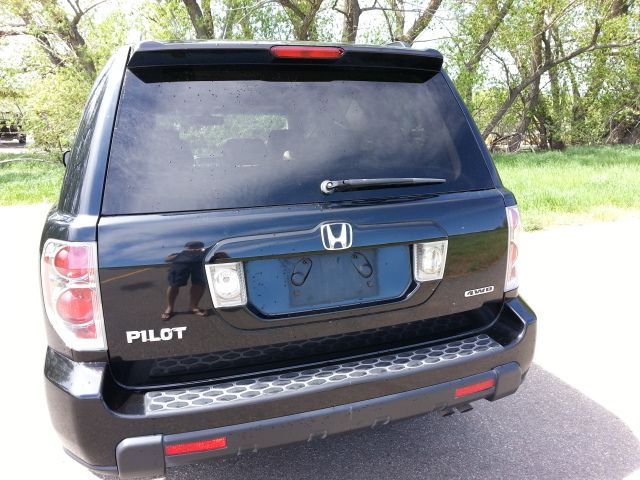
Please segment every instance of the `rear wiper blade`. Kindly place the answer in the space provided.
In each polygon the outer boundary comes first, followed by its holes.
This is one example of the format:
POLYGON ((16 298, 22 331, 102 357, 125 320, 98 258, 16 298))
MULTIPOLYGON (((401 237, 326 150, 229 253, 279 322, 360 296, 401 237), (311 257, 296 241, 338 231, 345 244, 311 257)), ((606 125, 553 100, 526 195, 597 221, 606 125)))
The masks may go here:
POLYGON ((323 193, 328 194, 335 192, 347 191, 365 189, 383 188, 416 185, 441 184, 447 181, 441 178, 377 178, 375 179, 354 179, 332 180, 325 180, 321 183, 320 188, 323 193))

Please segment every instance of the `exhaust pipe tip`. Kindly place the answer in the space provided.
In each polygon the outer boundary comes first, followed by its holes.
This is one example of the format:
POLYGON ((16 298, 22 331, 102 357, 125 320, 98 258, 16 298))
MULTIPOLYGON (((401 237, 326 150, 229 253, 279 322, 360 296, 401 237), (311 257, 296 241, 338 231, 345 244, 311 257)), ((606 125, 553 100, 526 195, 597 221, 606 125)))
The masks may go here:
POLYGON ((469 403, 465 403, 454 406, 456 407, 446 407, 438 411, 442 417, 448 417, 453 415, 457 412, 462 414, 473 410, 473 406, 469 403))
POLYGON ((453 415, 457 411, 452 407, 446 407, 439 411, 440 415, 443 417, 448 417, 453 415))

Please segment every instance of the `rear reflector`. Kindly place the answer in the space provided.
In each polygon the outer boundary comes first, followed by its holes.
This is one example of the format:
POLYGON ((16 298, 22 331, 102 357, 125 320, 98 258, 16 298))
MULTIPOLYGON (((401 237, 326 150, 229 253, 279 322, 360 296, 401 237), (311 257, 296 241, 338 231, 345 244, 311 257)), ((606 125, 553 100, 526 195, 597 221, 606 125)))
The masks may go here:
POLYGON ((336 59, 341 57, 344 53, 344 49, 339 47, 326 47, 304 46, 275 46, 270 49, 272 56, 279 58, 315 59, 336 59))
POLYGON ((220 437, 206 440, 169 445, 165 446, 165 455, 176 455, 201 452, 227 448, 227 441, 226 437, 220 437))
POLYGON ((455 389, 455 397, 458 398, 464 396, 469 395, 483 391, 494 387, 495 383, 495 379, 490 379, 462 387, 455 389))

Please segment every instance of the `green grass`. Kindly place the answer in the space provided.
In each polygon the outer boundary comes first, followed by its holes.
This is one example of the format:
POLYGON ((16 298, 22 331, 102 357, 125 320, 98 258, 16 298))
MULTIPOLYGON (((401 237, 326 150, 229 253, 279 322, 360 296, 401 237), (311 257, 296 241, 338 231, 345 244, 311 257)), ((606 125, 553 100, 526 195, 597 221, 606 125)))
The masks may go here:
MULTIPOLYGON (((602 147, 574 147, 562 152, 521 153, 494 155, 495 161, 505 186, 515 193, 523 216, 526 230, 540 229, 552 225, 616 219, 628 215, 640 215, 640 146, 606 146, 602 147)), ((56 202, 64 170, 61 164, 30 161, 0 164, 0 205, 56 202)), ((43 154, 26 151, 19 154, 0 153, 0 161, 20 157, 46 159, 43 154)))
MULTIPOLYGON (((0 164, 0 205, 8 205, 42 203, 52 203, 57 201, 64 170, 63 166, 59 163, 34 161, 18 161, 0 164)), ((44 154, 35 152, 27 151, 19 153, 4 153, 0 151, 0 161, 21 158, 30 158, 44 160, 48 159, 44 154)))
POLYGON ((504 184, 516 195, 526 230, 534 230, 544 228, 550 225, 578 223, 593 221, 614 220, 623 216, 640 214, 640 146, 605 146, 601 147, 574 147, 562 152, 558 151, 535 153, 501 154, 493 156, 504 184))

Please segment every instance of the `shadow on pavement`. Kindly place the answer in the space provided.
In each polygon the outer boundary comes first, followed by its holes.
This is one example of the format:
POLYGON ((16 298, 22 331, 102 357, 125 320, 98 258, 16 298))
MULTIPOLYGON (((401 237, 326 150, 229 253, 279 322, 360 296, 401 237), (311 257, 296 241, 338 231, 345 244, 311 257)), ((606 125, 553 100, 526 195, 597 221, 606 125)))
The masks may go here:
POLYGON ((342 479, 472 479, 477 478, 622 479, 640 468, 640 443, 629 428, 613 414, 540 367, 534 364, 518 394, 494 403, 478 402, 472 412, 445 418, 433 414, 392 424, 378 429, 332 437, 309 444, 289 446, 260 452, 255 454, 173 469, 168 472, 167 480, 190 479, 298 479, 303 478, 342 479))

